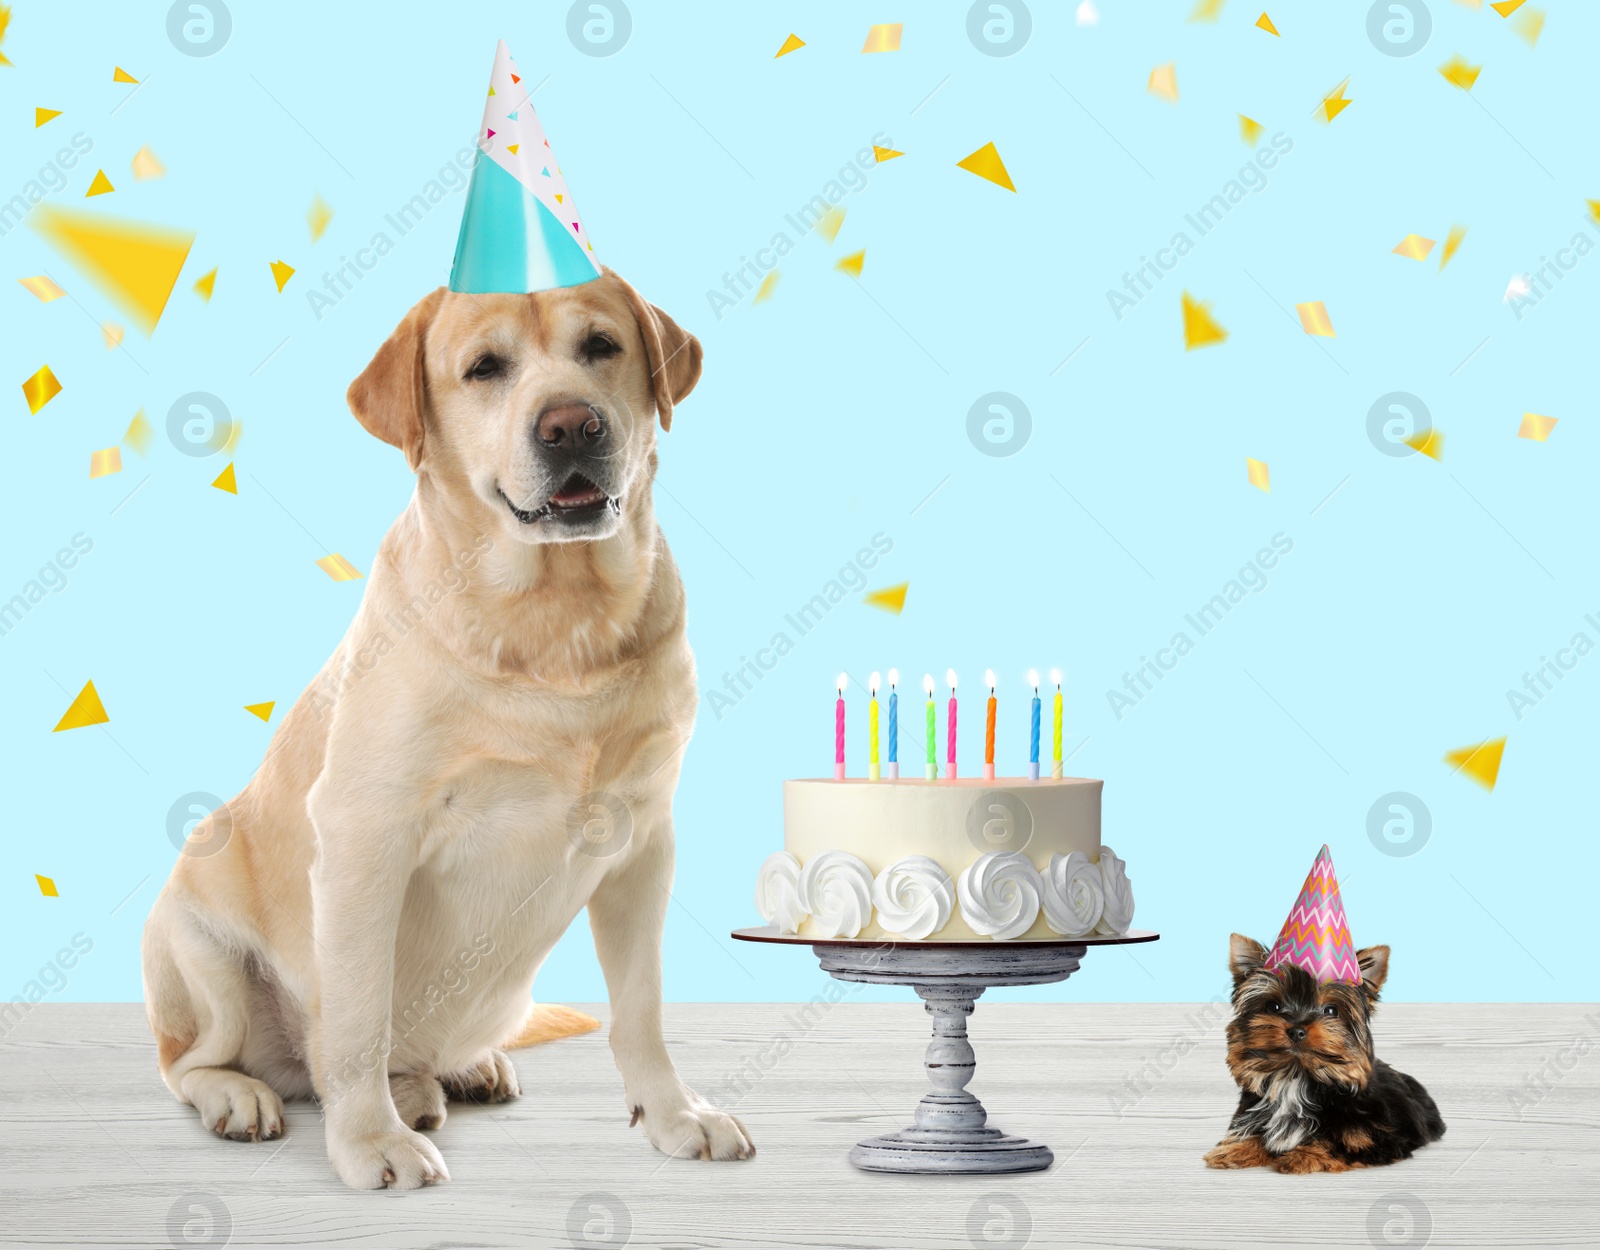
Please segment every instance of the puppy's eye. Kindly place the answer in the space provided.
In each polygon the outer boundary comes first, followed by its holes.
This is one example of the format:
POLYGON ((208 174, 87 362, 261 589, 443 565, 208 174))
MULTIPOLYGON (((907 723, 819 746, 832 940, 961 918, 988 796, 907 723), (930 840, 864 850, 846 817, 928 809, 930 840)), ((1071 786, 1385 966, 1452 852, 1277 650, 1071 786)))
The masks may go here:
POLYGON ((1323 1007, 1322 1015, 1327 1016, 1338 1016, 1338 1010, 1337 1005, 1329 1004, 1323 1007))
POLYGON ((487 380, 501 376, 505 372, 506 362, 494 354, 490 353, 482 356, 472 365, 465 375, 465 381, 480 381, 487 380))
POLYGON ((1282 1009, 1281 1005, 1275 1001, 1266 1004, 1266 1010, 1275 1014, 1281 1013, 1282 1009))
POLYGON ((608 359, 621 353, 622 347, 613 339, 604 333, 596 332, 586 337, 580 345, 580 354, 586 362, 608 359))

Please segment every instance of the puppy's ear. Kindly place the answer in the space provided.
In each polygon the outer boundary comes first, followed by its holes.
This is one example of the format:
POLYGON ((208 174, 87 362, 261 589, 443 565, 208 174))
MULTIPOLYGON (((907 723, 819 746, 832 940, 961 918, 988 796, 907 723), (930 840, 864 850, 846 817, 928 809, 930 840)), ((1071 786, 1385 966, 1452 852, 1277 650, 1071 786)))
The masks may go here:
POLYGON ((1370 999, 1376 1001, 1387 977, 1390 948, 1385 944, 1362 949, 1357 952, 1357 959, 1362 978, 1363 985, 1370 999))
POLYGON ((639 327, 646 350, 654 400, 662 429, 669 431, 674 407, 690 394, 701 376, 703 351, 698 339, 677 325, 670 316, 646 301, 630 284, 608 269, 627 297, 639 327))
POLYGON ((1229 968, 1236 982, 1241 981, 1263 967, 1268 953, 1261 944, 1241 934, 1235 933, 1230 936, 1229 968))
POLYGON ((424 416, 427 399, 423 349, 428 327, 442 302, 446 290, 442 286, 426 296, 412 308, 347 391, 347 402, 354 415, 370 433, 403 451, 413 471, 421 461, 425 431, 424 416))

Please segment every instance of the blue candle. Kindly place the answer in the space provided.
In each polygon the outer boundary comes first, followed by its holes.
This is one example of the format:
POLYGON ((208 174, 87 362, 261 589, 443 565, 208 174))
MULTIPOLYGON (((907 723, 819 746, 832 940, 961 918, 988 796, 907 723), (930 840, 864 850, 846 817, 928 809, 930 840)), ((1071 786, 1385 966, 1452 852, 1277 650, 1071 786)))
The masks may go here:
POLYGON ((887 757, 888 773, 891 779, 898 779, 898 697, 895 689, 898 679, 898 671, 892 668, 889 672, 889 680, 891 688, 888 705, 887 757))
POLYGON ((1031 780, 1037 780, 1039 775, 1040 726, 1041 718, 1041 703, 1038 691, 1038 673, 1030 670, 1029 679, 1034 688, 1034 693, 1031 704, 1031 716, 1029 758, 1029 776, 1031 780))

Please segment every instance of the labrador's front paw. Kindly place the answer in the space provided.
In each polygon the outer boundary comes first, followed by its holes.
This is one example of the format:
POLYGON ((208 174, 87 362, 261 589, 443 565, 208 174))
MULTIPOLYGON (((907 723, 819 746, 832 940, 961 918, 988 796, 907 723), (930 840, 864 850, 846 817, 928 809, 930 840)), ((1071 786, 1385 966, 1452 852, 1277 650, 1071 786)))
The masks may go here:
POLYGON ((329 1157, 337 1174, 350 1187, 360 1189, 410 1189, 449 1180, 449 1175, 439 1151, 427 1138, 414 1131, 403 1129, 345 1136, 328 1136, 329 1157))
POLYGON ((753 1141, 742 1123, 735 1117, 716 1108, 690 1090, 684 1089, 677 1098, 635 1105, 632 1122, 642 1125, 651 1143, 662 1152, 675 1157, 723 1161, 752 1158, 755 1153, 753 1141))

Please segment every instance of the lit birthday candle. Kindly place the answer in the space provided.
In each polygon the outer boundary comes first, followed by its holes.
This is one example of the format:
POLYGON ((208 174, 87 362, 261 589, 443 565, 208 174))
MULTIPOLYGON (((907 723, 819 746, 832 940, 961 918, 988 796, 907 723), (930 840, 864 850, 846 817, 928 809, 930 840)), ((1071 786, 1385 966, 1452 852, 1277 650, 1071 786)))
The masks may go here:
POLYGON ((1039 695, 1039 676, 1037 670, 1030 670, 1028 674, 1029 683, 1033 689, 1030 713, 1029 778, 1034 781, 1039 780, 1040 768, 1039 756, 1040 744, 1041 701, 1039 695))
POLYGON ((888 704, 888 732, 886 774, 889 779, 897 780, 899 776, 898 753, 898 699, 896 689, 898 682, 898 671, 892 668, 887 675, 891 689, 888 704))
POLYGON ((1053 708, 1053 727, 1052 778, 1061 778, 1063 774, 1062 747, 1062 732, 1063 702, 1061 689, 1062 673, 1058 668, 1051 671, 1051 678, 1056 687, 1053 708))
POLYGON ((876 781, 880 778, 879 746, 879 710, 877 696, 880 679, 878 672, 873 672, 869 679, 868 746, 868 772, 869 780, 876 781))
POLYGON ((946 777, 953 780, 958 776, 957 765, 957 725, 958 713, 956 688, 957 684, 957 675, 953 669, 947 669, 947 683, 950 689, 947 718, 947 746, 946 777))
POLYGON ((935 684, 931 674, 925 674, 924 685, 927 697, 926 705, 925 756, 925 779, 930 781, 936 779, 937 774, 936 761, 936 706, 934 696, 935 684))
POLYGON ((843 780, 845 776, 845 706, 843 698, 843 692, 847 682, 847 674, 840 672, 837 681, 837 699, 835 713, 835 780, 843 780))
POLYGON ((993 670, 986 670, 985 679, 990 691, 986 709, 984 771, 984 780, 994 780, 994 755, 997 702, 995 696, 995 675, 993 670))

